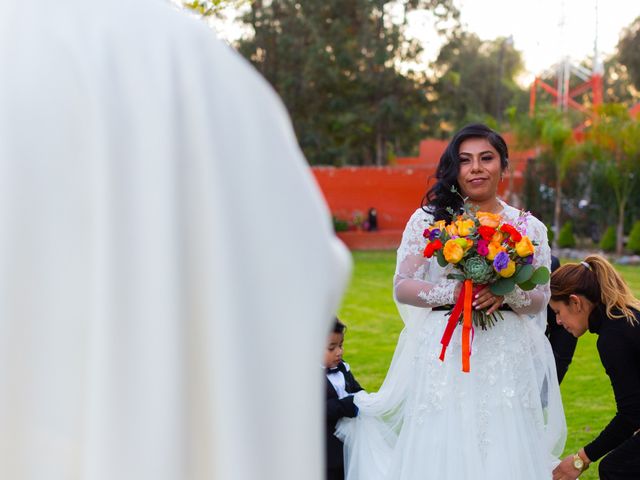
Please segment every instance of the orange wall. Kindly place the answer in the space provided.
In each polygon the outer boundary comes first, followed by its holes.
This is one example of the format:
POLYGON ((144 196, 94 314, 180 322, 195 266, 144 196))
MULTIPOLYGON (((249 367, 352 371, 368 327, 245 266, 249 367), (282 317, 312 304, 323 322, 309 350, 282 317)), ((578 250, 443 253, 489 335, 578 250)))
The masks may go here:
MULTIPOLYGON (((366 219, 369 208, 375 207, 378 214, 378 227, 382 230, 403 229, 410 215, 418 208, 427 189, 432 183, 434 174, 441 155, 447 145, 447 141, 430 139, 420 142, 418 157, 396 158, 397 166, 379 167, 313 167, 312 170, 316 178, 333 214, 343 220, 352 220, 355 212, 359 212, 366 219)), ((510 149, 510 166, 514 173, 513 187, 515 192, 521 192, 522 188, 527 158, 535 156, 535 151, 516 151, 510 149)), ((499 194, 505 196, 509 184, 508 173, 499 187, 499 194)), ((512 144, 514 139, 509 133, 504 135, 507 144, 512 144)), ((522 207, 515 202, 515 207, 522 207)))
POLYGON ((418 167, 312 167, 313 172, 333 214, 341 219, 351 220, 357 210, 366 218, 369 208, 375 207, 378 215, 378 228, 383 229, 403 229, 408 218, 420 205, 421 200, 426 191, 428 178, 433 172, 432 168, 418 167))
MULTIPOLYGON (((435 167, 417 166, 398 167, 313 167, 312 170, 326 199, 332 214, 343 220, 352 220, 355 213, 359 212, 365 219, 369 208, 375 207, 378 215, 378 226, 380 230, 392 229, 403 229, 410 215, 418 208, 427 189, 435 180, 428 181, 435 172, 435 167)), ((523 175, 517 170, 514 176, 514 191, 521 191, 523 175)), ((499 194, 504 195, 508 185, 508 177, 499 185, 499 194)))

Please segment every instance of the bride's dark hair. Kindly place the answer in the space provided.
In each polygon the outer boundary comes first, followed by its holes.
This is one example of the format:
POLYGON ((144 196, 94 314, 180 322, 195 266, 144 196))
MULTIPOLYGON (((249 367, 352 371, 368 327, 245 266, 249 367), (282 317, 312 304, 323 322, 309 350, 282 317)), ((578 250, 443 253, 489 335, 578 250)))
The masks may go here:
POLYGON ((447 146, 440 159, 435 175, 436 183, 427 191, 421 203, 422 209, 434 216, 434 220, 442 220, 451 221, 453 215, 447 210, 448 206, 455 212, 459 212, 463 205, 462 193, 457 180, 460 165, 459 156, 460 145, 466 140, 472 138, 484 138, 494 147, 500 156, 501 167, 504 172, 508 165, 508 149, 506 143, 500 134, 483 124, 476 123, 465 126, 455 134, 447 146), (451 191, 454 186, 456 191, 451 191))

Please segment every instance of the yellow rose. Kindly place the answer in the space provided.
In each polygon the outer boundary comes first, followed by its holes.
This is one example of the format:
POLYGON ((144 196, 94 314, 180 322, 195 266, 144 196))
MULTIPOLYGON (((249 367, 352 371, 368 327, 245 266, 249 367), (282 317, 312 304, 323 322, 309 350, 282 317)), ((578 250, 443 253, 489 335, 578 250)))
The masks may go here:
POLYGON ((501 221, 501 217, 499 214, 495 214, 488 212, 482 212, 478 211, 476 215, 480 224, 484 226, 495 228, 499 226, 501 221))
POLYGON ((458 235, 463 236, 467 236, 472 234, 475 227, 475 222, 470 219, 460 219, 455 222, 458 231, 458 235))
POLYGON ((443 248, 443 253, 445 258, 447 262, 455 264, 459 262, 462 258, 464 254, 463 248, 457 240, 461 239, 451 239, 446 242, 443 248))
POLYGON ((433 228, 441 230, 441 231, 445 229, 446 225, 446 221, 444 220, 438 220, 433 224, 433 228))
POLYGON ((499 252, 504 251, 504 249, 499 243, 491 242, 490 242, 488 246, 489 254, 485 257, 489 260, 493 261, 495 257, 499 252))
POLYGON ((520 257, 526 257, 532 255, 534 252, 534 247, 531 241, 527 236, 523 236, 520 242, 517 243, 515 248, 517 253, 520 257))
POLYGON ((451 224, 446 225, 445 229, 448 234, 450 237, 457 236, 458 236, 458 232, 455 223, 451 223, 451 224))
POLYGON ((509 260, 507 267, 502 270, 498 272, 500 276, 504 278, 508 278, 512 276, 515 272, 516 266, 515 262, 511 260, 509 260))

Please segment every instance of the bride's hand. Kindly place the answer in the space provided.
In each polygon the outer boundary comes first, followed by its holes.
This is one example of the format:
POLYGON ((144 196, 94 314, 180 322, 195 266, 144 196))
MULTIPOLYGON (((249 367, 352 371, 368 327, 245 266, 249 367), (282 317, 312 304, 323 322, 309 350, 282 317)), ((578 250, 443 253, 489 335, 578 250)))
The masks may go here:
POLYGON ((488 286, 486 286, 477 292, 474 297, 472 306, 477 310, 485 309, 487 314, 491 314, 498 310, 499 307, 503 304, 504 300, 504 296, 498 296, 493 294, 488 286))

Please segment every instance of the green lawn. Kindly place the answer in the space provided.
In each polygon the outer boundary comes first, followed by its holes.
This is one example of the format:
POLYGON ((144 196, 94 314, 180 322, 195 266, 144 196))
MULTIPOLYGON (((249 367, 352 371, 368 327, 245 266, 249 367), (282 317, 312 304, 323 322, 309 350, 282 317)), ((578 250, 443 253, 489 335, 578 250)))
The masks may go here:
MULTIPOLYGON (((345 348, 345 357, 351 365, 360 383, 369 391, 376 391, 382 382, 393 354, 398 335, 403 326, 392 298, 392 278, 395 267, 395 252, 354 252, 355 269, 351 284, 343 301, 339 316, 348 326, 345 348)), ((609 381, 600 363, 595 344, 596 336, 587 332, 580 340, 572 363, 561 387, 568 428, 568 437, 565 454, 573 453, 593 438, 605 426, 615 413, 615 405, 609 381)), ((619 270, 636 294, 640 296, 640 267, 619 266, 619 270)), ((580 479, 597 479, 597 468, 593 465, 580 479)))

